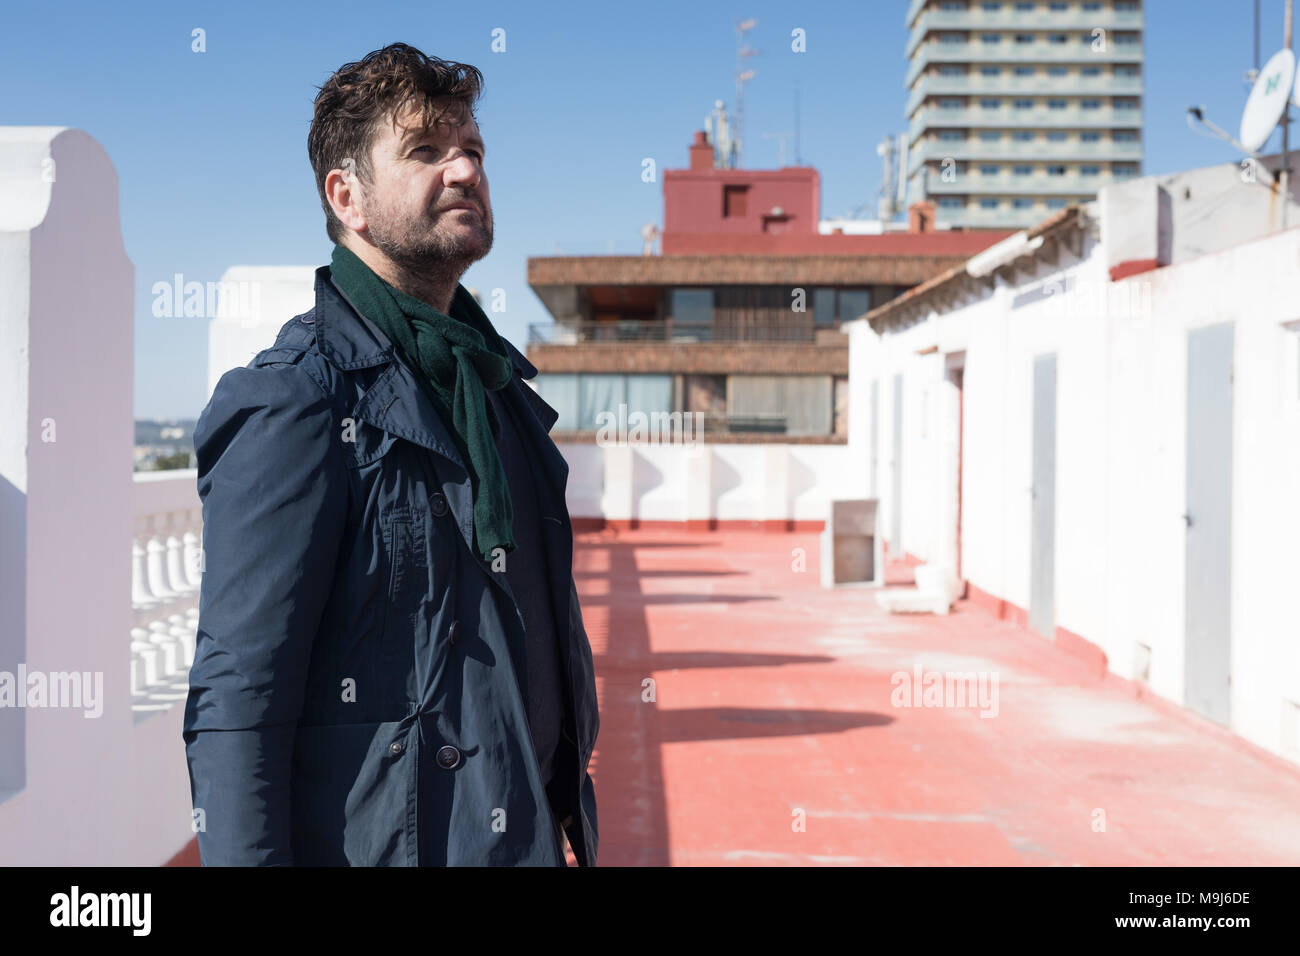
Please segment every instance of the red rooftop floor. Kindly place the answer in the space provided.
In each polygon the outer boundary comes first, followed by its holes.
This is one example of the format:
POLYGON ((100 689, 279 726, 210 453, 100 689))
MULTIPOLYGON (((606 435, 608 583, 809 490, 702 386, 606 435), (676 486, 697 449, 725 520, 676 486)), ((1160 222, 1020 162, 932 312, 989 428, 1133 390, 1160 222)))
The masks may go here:
POLYGON ((602 723, 591 767, 599 807, 599 865, 1295 865, 1300 863, 1300 769, 1179 708, 1136 696, 1130 684, 1096 672, 1052 643, 963 600, 948 617, 887 615, 867 588, 821 589, 816 533, 639 531, 579 533, 574 570, 596 666, 602 723), (982 717, 979 706, 893 707, 891 675, 973 671, 997 678, 997 716, 982 717))

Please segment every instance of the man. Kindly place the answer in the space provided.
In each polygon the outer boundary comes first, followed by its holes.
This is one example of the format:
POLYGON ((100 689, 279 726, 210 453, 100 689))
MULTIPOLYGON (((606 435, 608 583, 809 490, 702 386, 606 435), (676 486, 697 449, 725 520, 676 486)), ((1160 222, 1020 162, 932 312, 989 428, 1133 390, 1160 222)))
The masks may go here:
POLYGON ((334 249, 330 266, 316 270, 316 307, 283 326, 274 345, 221 378, 195 430, 205 558, 197 645, 183 725, 200 853, 205 865, 565 865, 565 836, 579 865, 596 865, 597 825, 594 789, 587 769, 599 724, 591 654, 572 577, 572 532, 564 497, 568 467, 547 433, 558 415, 523 381, 537 370, 499 335, 458 278, 492 247, 493 227, 483 144, 473 109, 483 80, 478 70, 395 43, 341 68, 320 88, 307 144, 334 249))

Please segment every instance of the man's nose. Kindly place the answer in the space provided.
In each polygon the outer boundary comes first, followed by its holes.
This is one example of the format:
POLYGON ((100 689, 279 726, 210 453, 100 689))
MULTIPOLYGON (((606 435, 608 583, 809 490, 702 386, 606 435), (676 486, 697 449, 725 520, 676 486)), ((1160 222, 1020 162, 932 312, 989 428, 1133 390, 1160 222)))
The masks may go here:
POLYGON ((448 165, 445 175, 445 184, 450 185, 454 184, 461 185, 473 189, 477 188, 482 178, 481 168, 468 153, 463 152, 448 165))

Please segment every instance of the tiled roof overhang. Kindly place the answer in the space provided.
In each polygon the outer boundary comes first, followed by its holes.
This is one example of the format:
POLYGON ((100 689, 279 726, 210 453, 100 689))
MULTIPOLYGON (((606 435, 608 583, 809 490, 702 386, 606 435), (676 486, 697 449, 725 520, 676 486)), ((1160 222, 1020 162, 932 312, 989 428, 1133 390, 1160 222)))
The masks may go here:
POLYGON ((971 276, 968 271, 969 259, 948 267, 939 274, 867 313, 858 321, 866 321, 877 334, 907 326, 922 319, 932 311, 944 311, 994 287, 998 276, 1013 280, 1017 270, 1041 260, 1056 263, 1062 245, 1076 255, 1082 254, 1083 229, 1086 224, 1081 205, 1072 205, 1024 232, 1026 242, 1041 238, 1045 241, 1017 259, 1007 262, 986 276, 971 276))

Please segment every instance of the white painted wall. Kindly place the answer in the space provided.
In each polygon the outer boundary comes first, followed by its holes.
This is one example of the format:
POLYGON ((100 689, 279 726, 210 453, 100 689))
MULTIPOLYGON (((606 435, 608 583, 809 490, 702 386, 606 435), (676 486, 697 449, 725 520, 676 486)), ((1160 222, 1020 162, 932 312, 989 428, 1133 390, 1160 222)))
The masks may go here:
POLYGON ((851 466, 847 445, 763 444, 670 444, 604 445, 561 442, 558 446, 570 465, 567 503, 572 517, 681 522, 692 520, 755 521, 774 520, 825 521, 831 497, 866 497, 864 472, 851 466))
MULTIPOLYGON (((884 529, 891 528, 892 374, 905 374, 902 548, 929 562, 943 561, 955 546, 955 523, 946 521, 952 453, 942 449, 945 406, 944 355, 965 351, 962 572, 974 586, 1026 609, 1030 602, 1033 359, 1040 352, 1057 352, 1056 624, 1102 647, 1114 672, 1133 678, 1136 643, 1152 647, 1150 685, 1161 697, 1183 701, 1187 330, 1226 321, 1235 321, 1232 628, 1232 724, 1234 731, 1268 749, 1300 762, 1300 629, 1291 600, 1300 567, 1294 546, 1300 535, 1300 248, 1300 230, 1290 229, 1113 283, 1106 272, 1110 254, 1099 241, 1087 239, 1082 262, 1063 251, 1060 267, 1048 267, 898 332, 878 336, 863 322, 850 326, 850 422, 866 423, 871 379, 881 381, 880 474, 884 529), (1073 289, 1013 309, 1014 297, 1068 277, 1073 289)), ((850 461, 869 459, 865 426, 850 430, 850 461)), ((1123 204, 1101 202, 1092 207, 1123 216, 1123 204)))
POLYGON ((188 782, 178 719, 160 717, 135 724, 129 693, 133 412, 133 270, 120 238, 117 176, 101 145, 82 131, 54 127, 0 128, 0 414, 14 426, 0 431, 0 668, 14 674, 20 661, 31 671, 103 673, 103 715, 88 719, 81 708, 0 709, 0 865, 154 865, 164 862, 190 839, 188 782))
POLYGON ((209 398, 222 374, 231 369, 245 366, 260 351, 272 345, 280 328, 292 318, 313 308, 315 303, 314 283, 315 266, 235 266, 226 270, 221 279, 222 304, 218 315, 210 317, 208 370, 209 398))

